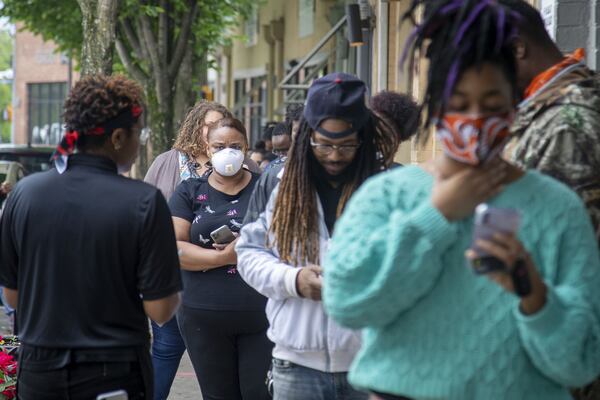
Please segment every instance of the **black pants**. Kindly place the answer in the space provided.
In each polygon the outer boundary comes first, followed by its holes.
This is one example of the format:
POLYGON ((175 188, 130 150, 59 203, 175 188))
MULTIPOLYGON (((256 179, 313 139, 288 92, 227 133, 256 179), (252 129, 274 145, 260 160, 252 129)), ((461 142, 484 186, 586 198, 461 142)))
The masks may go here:
POLYGON ((266 388, 265 381, 271 360, 272 344, 266 336, 268 324, 264 311, 213 311, 197 309, 181 306, 178 316, 179 326, 201 388, 203 400, 260 400, 269 398, 266 388))
POLYGON ((72 363, 61 369, 45 371, 36 371, 20 370, 18 374, 17 395, 19 400, 95 400, 99 394, 120 390, 125 390, 128 394, 130 400, 147 399, 144 395, 144 382, 139 364, 135 362, 121 362, 91 363, 72 363))

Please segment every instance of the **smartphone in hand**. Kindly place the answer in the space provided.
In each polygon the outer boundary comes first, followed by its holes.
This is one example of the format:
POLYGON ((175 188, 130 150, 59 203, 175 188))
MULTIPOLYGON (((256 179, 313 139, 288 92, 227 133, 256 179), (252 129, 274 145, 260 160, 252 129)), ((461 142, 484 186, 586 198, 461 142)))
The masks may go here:
POLYGON ((471 247, 479 256, 471 262, 476 273, 480 274, 484 274, 496 271, 506 270, 506 265, 500 260, 490 255, 476 245, 477 240, 493 240, 494 235, 498 233, 514 234, 518 231, 521 220, 521 216, 519 212, 513 209, 492 207, 486 204, 480 204, 475 211, 475 217, 473 233, 473 241, 471 247))
POLYGON ((215 244, 227 244, 232 242, 235 240, 235 236, 227 225, 224 225, 210 233, 210 235, 215 244))

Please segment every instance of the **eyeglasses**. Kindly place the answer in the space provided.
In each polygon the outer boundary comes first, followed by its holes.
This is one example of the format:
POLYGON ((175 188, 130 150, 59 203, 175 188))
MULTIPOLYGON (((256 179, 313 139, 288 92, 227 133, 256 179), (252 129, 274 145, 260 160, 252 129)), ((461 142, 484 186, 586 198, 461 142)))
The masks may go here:
POLYGON ((314 142, 311 137, 310 144, 312 148, 313 146, 314 151, 322 155, 330 155, 336 150, 342 155, 351 155, 355 153, 360 147, 362 143, 360 142, 356 144, 350 145, 338 145, 322 144, 314 142))
POLYGON ((273 149, 272 152, 275 155, 279 157, 283 157, 287 155, 289 150, 290 149, 273 149))

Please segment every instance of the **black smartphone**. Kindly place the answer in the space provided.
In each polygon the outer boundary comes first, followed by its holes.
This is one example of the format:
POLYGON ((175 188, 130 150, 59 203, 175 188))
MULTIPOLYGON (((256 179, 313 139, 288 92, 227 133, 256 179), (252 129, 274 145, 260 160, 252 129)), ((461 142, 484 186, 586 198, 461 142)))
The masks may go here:
POLYGON ((486 204, 480 204, 475 211, 475 218, 473 234, 473 241, 471 247, 479 256, 471 262, 476 273, 483 274, 501 270, 506 270, 505 264, 500 260, 490 255, 476 245, 476 240, 492 240, 495 233, 516 233, 519 228, 521 217, 519 212, 513 209, 492 207, 486 204))
POLYGON ((224 225, 210 233, 210 235, 215 244, 226 244, 230 243, 235 240, 235 236, 227 225, 224 225))

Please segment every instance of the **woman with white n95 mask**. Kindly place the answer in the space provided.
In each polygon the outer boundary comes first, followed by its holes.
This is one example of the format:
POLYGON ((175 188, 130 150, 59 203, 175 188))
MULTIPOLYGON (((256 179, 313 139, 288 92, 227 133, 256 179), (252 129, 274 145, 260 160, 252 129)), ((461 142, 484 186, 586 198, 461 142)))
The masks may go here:
POLYGON ((244 155, 248 147, 245 128, 239 120, 225 117, 210 128, 207 138, 207 152, 213 169, 204 177, 186 180, 178 186, 169 203, 175 228, 184 285, 182 306, 178 316, 179 327, 197 376, 204 399, 264 399, 267 395, 264 380, 269 367, 272 345, 266 337, 267 322, 264 312, 266 299, 245 283, 236 272, 237 256, 234 250, 236 239, 246 212, 248 202, 258 176, 243 168, 244 155))

